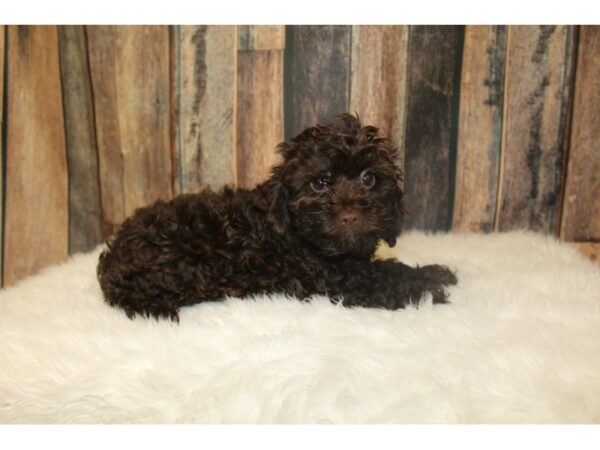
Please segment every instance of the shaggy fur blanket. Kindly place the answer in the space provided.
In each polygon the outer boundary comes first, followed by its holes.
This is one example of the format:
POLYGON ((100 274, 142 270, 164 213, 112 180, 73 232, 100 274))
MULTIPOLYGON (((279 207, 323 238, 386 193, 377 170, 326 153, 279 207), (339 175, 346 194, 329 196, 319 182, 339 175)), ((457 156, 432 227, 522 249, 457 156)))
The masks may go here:
POLYGON ((404 234, 396 248, 385 251, 410 264, 443 263, 458 271, 459 285, 450 289, 450 304, 432 306, 426 297, 421 307, 395 311, 342 308, 320 297, 305 303, 277 296, 196 305, 182 310, 180 326, 167 321, 129 320, 122 311, 109 308, 102 300, 95 273, 98 252, 80 255, 0 292, 0 423, 95 423, 104 422, 157 423, 197 422, 238 423, 359 423, 600 422, 600 270, 567 245, 533 233, 478 235, 427 235, 415 232, 404 234))

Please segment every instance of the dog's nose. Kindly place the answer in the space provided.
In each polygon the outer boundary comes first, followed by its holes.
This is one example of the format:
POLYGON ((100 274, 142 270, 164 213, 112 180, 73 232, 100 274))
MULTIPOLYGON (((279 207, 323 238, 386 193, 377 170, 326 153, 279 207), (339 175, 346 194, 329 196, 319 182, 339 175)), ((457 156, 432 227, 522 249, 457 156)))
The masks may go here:
POLYGON ((343 225, 351 226, 356 224, 358 221, 358 215, 355 209, 347 208, 339 212, 338 217, 339 219, 343 225))

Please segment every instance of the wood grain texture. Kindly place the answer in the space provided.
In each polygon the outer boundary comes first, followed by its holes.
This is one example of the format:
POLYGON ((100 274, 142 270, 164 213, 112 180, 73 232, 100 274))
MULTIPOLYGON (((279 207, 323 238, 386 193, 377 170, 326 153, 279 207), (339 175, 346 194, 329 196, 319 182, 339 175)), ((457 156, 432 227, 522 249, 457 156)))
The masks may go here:
POLYGON ((409 30, 408 63, 408 83, 405 148, 405 201, 409 213, 406 219, 406 227, 427 230, 447 230, 451 224, 453 198, 456 128, 456 123, 461 53, 464 28, 459 26, 411 26, 409 30))
POLYGON ((6 201, 4 263, 4 284, 9 285, 43 267, 66 259, 68 251, 68 220, 67 167, 59 61, 58 32, 56 26, 8 26, 8 72, 6 81, 9 87, 7 95, 6 201))
POLYGON ((369 26, 357 25, 352 27, 352 47, 351 70, 350 103, 349 111, 358 114, 364 124, 369 124, 378 127, 385 136, 389 136, 401 150, 404 146, 406 91, 408 26, 369 26))
POLYGON ((224 185, 236 183, 235 134, 236 59, 236 26, 174 26, 175 59, 175 135, 176 193, 193 192, 207 186, 217 189, 224 185))
POLYGON ((283 50, 261 50, 259 51, 239 51, 238 56, 238 88, 237 111, 237 162, 238 184, 242 187, 250 188, 267 178, 272 165, 278 161, 278 156, 275 152, 275 146, 283 140, 283 50))
POLYGON ((570 148, 562 221, 561 236, 567 241, 589 241, 600 242, 600 84, 600 26, 581 26, 580 33, 575 92, 570 148))
POLYGON ((571 92, 571 83, 574 39, 572 26, 510 26, 509 31, 504 105, 505 111, 503 130, 502 157, 496 229, 501 231, 524 228, 551 233, 557 229, 557 209, 560 193, 560 177, 563 154, 564 132, 571 92))
POLYGON ((247 50, 283 50, 285 47, 285 26, 275 25, 239 25, 237 30, 238 36, 238 50, 244 51, 247 50))
POLYGON ((93 103, 87 53, 85 30, 83 26, 59 26, 60 59, 68 164, 69 206, 69 253, 86 252, 102 242, 102 214, 98 165, 98 158, 95 133, 93 103))
MULTIPOLYGON (((5 38, 6 28, 4 25, 0 25, 0 129, 4 134, 4 119, 3 115, 4 111, 4 73, 5 51, 5 38)), ((0 198, 4 199, 4 184, 3 175, 4 169, 4 147, 3 149, 4 141, 3 136, 0 140, 0 198)), ((0 236, 3 236, 3 228, 4 224, 3 213, 4 213, 3 208, 0 207, 0 236)), ((3 247, 3 239, 0 237, 0 261, 2 261, 3 247)), ((3 268, 0 262, 0 286, 2 286, 2 277, 3 268)))
POLYGON ((91 77, 93 86, 103 215, 103 235, 108 236, 137 208, 148 204, 158 199, 168 199, 172 197, 172 172, 170 134, 169 30, 167 26, 89 26, 87 30, 91 77))
POLYGON ((507 26, 466 26, 465 33, 461 79, 455 192, 452 229, 457 231, 486 232, 494 231, 502 131, 502 104, 507 30, 507 26))
POLYGON ((347 112, 349 105, 351 58, 351 26, 290 26, 286 27, 286 137, 293 137, 304 129, 320 122, 329 121, 339 114, 347 112))

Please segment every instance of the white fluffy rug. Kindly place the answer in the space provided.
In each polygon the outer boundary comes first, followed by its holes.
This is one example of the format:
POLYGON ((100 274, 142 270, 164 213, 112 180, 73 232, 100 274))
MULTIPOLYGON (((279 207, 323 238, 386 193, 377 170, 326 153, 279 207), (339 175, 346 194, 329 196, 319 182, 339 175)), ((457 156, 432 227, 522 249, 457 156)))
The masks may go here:
POLYGON ((528 232, 491 235, 432 235, 407 233, 392 252, 408 263, 444 263, 457 270, 460 284, 450 290, 452 304, 432 307, 427 301, 420 309, 389 311, 341 308, 320 297, 307 304, 277 296, 199 305, 182 310, 180 326, 165 321, 129 320, 123 313, 104 305, 94 274, 98 252, 76 256, 62 266, 52 268, 0 293, 0 423, 196 422, 239 423, 328 423, 569 422, 600 423, 600 270, 564 244, 528 232))

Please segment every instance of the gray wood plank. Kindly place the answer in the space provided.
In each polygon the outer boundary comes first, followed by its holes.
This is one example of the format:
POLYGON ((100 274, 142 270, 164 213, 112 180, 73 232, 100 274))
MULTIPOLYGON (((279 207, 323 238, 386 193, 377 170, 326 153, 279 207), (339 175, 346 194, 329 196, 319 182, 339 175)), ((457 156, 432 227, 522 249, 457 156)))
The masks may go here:
POLYGON ((555 234, 558 230, 562 162, 565 140, 565 129, 571 93, 571 82, 574 51, 573 26, 509 26, 504 104, 505 112, 501 158, 501 169, 496 230, 530 229, 555 234))
POLYGON ((406 228, 413 228, 436 231, 450 229, 452 213, 457 125, 459 80, 464 28, 459 26, 411 26, 409 33, 408 60, 408 84, 405 144, 405 201, 409 213, 406 219, 406 228))
POLYGON ((348 110, 349 106, 351 60, 351 26, 340 25, 330 26, 286 26, 286 118, 285 131, 286 137, 292 137, 304 129, 320 122, 327 121, 348 110))
POLYGON ((207 186, 217 189, 224 185, 236 183, 235 137, 236 56, 236 26, 174 26, 175 62, 175 150, 176 178, 175 187, 176 193, 193 192, 207 186))
POLYGON ((59 26, 60 60, 67 149, 69 180, 69 253, 86 252, 102 242, 102 214, 98 163, 90 73, 89 74, 85 30, 83 26, 59 26))

